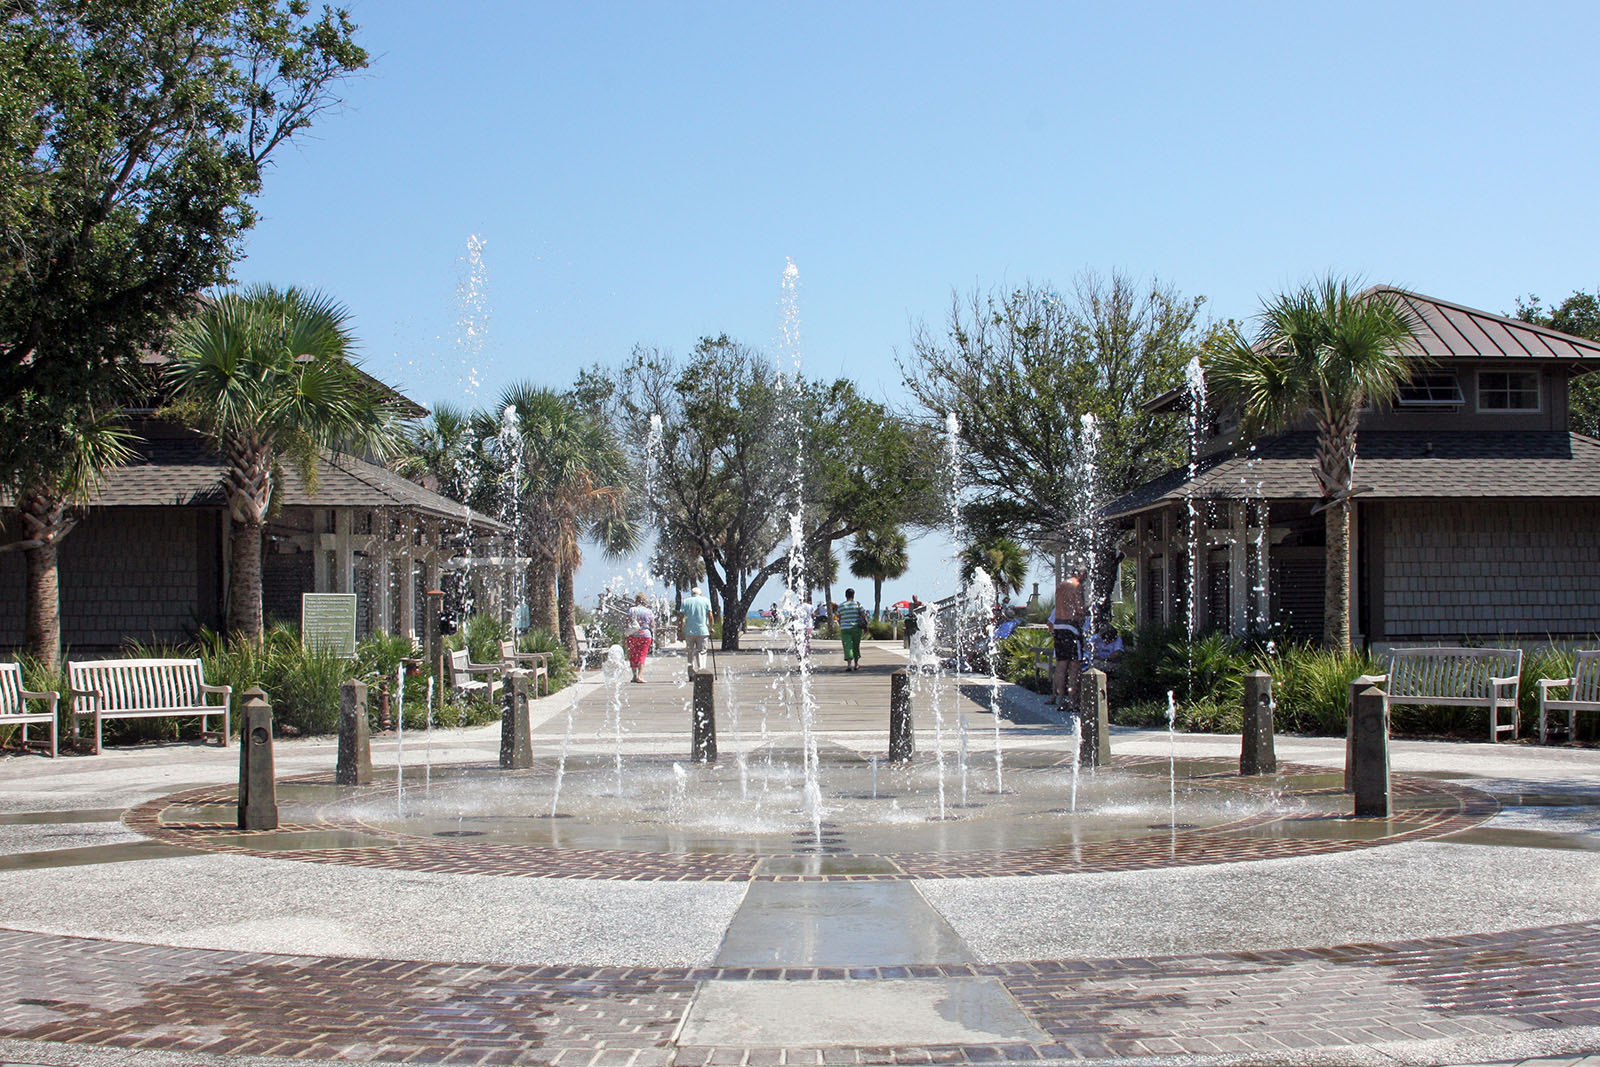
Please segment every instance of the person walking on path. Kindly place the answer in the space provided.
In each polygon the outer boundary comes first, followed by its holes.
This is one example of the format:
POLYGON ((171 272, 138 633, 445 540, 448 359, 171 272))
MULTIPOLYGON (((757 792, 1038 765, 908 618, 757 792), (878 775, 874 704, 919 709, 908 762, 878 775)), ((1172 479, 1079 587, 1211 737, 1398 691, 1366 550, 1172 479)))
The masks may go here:
POLYGON ((919 626, 920 616, 924 606, 917 595, 913 594, 905 611, 905 648, 911 649, 919 626))
POLYGON ((866 611, 855 599, 855 589, 849 588, 845 590, 846 600, 838 609, 838 617, 845 661, 847 671, 860 669, 860 646, 866 622, 866 611))
POLYGON ((635 596, 635 604, 629 611, 629 628, 625 638, 628 657, 633 675, 631 681, 635 683, 643 683, 641 673, 647 656, 651 648, 653 636, 654 614, 648 606, 646 597, 642 592, 635 596))
POLYGON ((1052 678, 1052 696, 1048 702, 1065 707, 1076 707, 1075 698, 1082 661, 1082 651, 1087 619, 1084 592, 1084 585, 1088 575, 1088 566, 1081 565, 1057 586, 1054 610, 1051 617, 1053 631, 1055 660, 1052 678))
POLYGON ((699 585, 691 588, 691 595, 683 601, 679 613, 683 621, 683 631, 685 639, 689 675, 692 680, 696 672, 703 670, 712 630, 711 625, 715 617, 711 603, 703 594, 699 585))

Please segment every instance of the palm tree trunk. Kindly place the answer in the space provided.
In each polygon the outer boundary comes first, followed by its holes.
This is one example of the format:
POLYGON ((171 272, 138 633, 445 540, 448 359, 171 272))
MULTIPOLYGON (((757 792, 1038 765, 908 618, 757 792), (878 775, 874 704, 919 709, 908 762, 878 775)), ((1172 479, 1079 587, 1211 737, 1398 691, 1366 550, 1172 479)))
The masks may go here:
POLYGON ((559 638, 576 663, 577 643, 575 630, 576 622, 576 606, 574 600, 574 574, 571 567, 565 564, 560 567, 557 585, 558 613, 560 630, 559 638))
POLYGON ((874 605, 873 620, 876 621, 880 618, 881 610, 881 600, 882 578, 874 577, 874 605))
POLYGON ((64 501, 50 494, 37 491, 21 493, 19 508, 26 537, 35 545, 24 550, 26 572, 24 638, 26 652, 52 671, 58 669, 60 660, 60 617, 58 561, 59 543, 76 522, 67 516, 64 501))
POLYGON ((1326 545, 1325 574, 1324 644, 1327 648, 1346 652, 1350 651, 1350 565, 1351 559, 1349 502, 1345 500, 1327 508, 1325 512, 1326 545))
POLYGON ((60 667, 60 629, 58 567, 58 548, 54 542, 47 541, 39 546, 25 550, 26 578, 25 646, 27 653, 52 673, 60 667))
POLYGON ((232 531, 230 587, 229 592, 229 630, 256 642, 261 640, 263 632, 262 583, 262 552, 264 524, 239 522, 236 518, 232 531))
POLYGON ((553 635, 560 635, 558 584, 558 574, 553 562, 536 556, 535 561, 529 566, 528 583, 528 592, 530 604, 530 622, 533 627, 545 630, 553 635))

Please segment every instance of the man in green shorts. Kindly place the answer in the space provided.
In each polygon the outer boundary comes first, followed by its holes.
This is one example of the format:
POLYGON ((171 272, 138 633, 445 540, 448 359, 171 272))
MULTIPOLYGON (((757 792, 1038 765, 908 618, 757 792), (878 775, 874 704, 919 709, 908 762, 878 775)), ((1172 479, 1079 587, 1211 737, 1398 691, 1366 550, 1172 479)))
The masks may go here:
POLYGON ((855 599, 855 589, 849 588, 845 590, 846 600, 839 608, 837 614, 847 670, 860 670, 860 645, 867 618, 865 610, 855 599))

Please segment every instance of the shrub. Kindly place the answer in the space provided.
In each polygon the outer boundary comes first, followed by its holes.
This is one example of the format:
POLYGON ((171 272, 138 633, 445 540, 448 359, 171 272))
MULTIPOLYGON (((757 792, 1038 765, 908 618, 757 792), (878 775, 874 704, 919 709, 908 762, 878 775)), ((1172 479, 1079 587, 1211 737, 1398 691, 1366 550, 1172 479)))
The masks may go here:
POLYGON ((866 626, 866 636, 873 640, 889 640, 895 636, 896 630, 894 623, 887 620, 869 620, 866 626))
POLYGON ((575 678, 575 672, 571 657, 562 642, 548 629, 533 629, 524 634, 517 642, 517 651, 551 653, 548 664, 551 692, 571 685, 575 678))
POLYGON ((1000 660, 999 673, 1005 680, 1043 692, 1049 691, 1050 681, 1048 668, 1042 672, 1036 673, 1036 649, 1053 650, 1053 635, 1047 631, 1018 629, 999 643, 998 650, 1000 660))
POLYGON ((1345 732, 1349 685, 1359 675, 1380 673, 1384 667, 1367 653, 1334 651, 1307 644, 1289 644, 1277 656, 1263 656, 1257 666, 1274 677, 1275 730, 1336 736, 1345 732))

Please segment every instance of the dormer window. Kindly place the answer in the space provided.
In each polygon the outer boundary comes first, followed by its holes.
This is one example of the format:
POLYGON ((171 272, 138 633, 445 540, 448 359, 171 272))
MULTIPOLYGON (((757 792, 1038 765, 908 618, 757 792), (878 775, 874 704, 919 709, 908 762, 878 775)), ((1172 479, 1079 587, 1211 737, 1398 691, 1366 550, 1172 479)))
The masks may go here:
POLYGON ((1477 407, 1480 412, 1537 412, 1540 408, 1539 374, 1534 371, 1480 371, 1477 378, 1477 407))
POLYGON ((1464 399, 1456 374, 1447 372, 1431 372, 1413 375, 1410 380, 1400 386, 1395 403, 1397 408, 1452 408, 1461 406, 1464 399))

